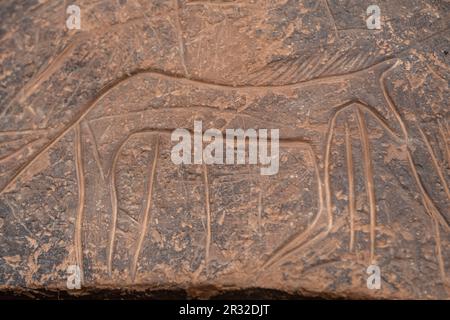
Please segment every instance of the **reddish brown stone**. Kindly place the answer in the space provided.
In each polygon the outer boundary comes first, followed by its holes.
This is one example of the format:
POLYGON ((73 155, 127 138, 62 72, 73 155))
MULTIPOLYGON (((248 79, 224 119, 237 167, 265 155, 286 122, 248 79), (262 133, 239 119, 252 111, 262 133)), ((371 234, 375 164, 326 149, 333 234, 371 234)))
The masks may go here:
POLYGON ((449 48, 449 3, 431 0, 371 1, 260 1, 76 1, 81 10, 81 30, 67 30, 65 1, 6 1, 0 4, 1 73, 0 80, 0 290, 4 294, 53 295, 60 291, 76 294, 118 295, 126 293, 140 297, 199 297, 252 295, 269 297, 308 296, 358 298, 449 298, 450 244, 449 48), (258 165, 175 165, 171 160, 171 131, 177 128, 193 128, 194 120, 202 120, 204 128, 280 129, 280 169, 277 175, 261 176, 258 165), (382 30, 366 29, 366 7, 374 3, 381 7, 382 30), (82 272, 82 290, 67 289, 68 267, 78 265, 82 272), (368 266, 377 264, 381 272, 381 289, 367 289, 368 266))

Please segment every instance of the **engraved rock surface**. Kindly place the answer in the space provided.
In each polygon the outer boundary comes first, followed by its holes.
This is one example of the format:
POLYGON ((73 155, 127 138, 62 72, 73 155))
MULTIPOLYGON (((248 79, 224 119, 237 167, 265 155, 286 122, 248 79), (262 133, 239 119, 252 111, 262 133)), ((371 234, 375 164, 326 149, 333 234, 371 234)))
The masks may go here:
POLYGON ((170 0, 77 1, 81 14, 81 30, 67 30, 66 1, 1 1, 0 5, 0 292, 41 296, 67 290, 68 267, 79 266, 82 289, 70 294, 87 294, 99 290, 165 296, 211 297, 248 289, 263 297, 274 290, 280 295, 355 298, 450 298, 450 61, 449 2, 432 0, 360 1, 352 0, 206 1, 170 0), (280 129, 279 173, 262 177, 259 165, 175 165, 171 159, 171 132, 178 128, 192 129, 195 120, 202 120, 204 129, 280 129), (373 3, 381 8, 381 30, 368 30, 366 8, 373 3), (367 269, 371 264, 380 267, 381 289, 367 289, 367 269))

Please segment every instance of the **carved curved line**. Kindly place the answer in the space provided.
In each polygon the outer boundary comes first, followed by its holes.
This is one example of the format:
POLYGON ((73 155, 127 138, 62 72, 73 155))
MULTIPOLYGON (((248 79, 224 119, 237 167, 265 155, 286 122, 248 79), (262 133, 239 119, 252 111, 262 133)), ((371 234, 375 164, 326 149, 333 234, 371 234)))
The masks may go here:
POLYGON ((354 229, 354 222, 356 214, 355 206, 356 202, 355 195, 354 174, 353 169, 354 165, 353 161, 352 146, 351 138, 347 121, 345 124, 345 134, 346 156, 347 163, 348 181, 348 187, 349 191, 348 202, 348 209, 350 217, 349 216, 350 222, 350 232, 349 251, 352 252, 354 248, 354 240, 355 234, 354 229))
POLYGON ((356 112, 362 147, 363 157, 364 161, 363 165, 365 174, 366 189, 368 196, 369 203, 370 225, 370 258, 371 264, 375 263, 375 241, 376 237, 375 233, 376 227, 376 203, 374 177, 372 161, 370 153, 370 143, 367 131, 367 126, 360 108, 358 108, 356 112))
POLYGON ((109 240, 109 244, 107 252, 107 267, 108 273, 111 278, 112 274, 112 266, 113 254, 117 224, 118 209, 117 198, 117 193, 115 181, 115 174, 114 174, 119 155, 123 147, 130 137, 129 135, 125 140, 119 147, 113 159, 113 160, 110 178, 110 186, 109 184, 110 190, 112 211, 110 233, 109 240))
POLYGON ((84 213, 85 193, 85 183, 83 163, 82 145, 81 136, 81 129, 80 125, 76 125, 74 129, 75 136, 74 141, 74 152, 75 156, 76 170, 78 185, 78 204, 75 227, 75 233, 74 237, 77 266, 79 267, 80 271, 80 275, 81 283, 83 283, 84 274, 83 271, 83 256, 82 233, 82 229, 84 213))
MULTIPOLYGON (((114 250, 115 238, 117 228, 118 206, 116 183, 115 172, 118 160, 122 150, 130 139, 139 134, 152 133, 158 134, 158 138, 160 134, 167 134, 167 130, 149 129, 143 129, 131 133, 120 143, 114 156, 110 173, 109 171, 110 185, 109 183, 111 198, 112 212, 110 232, 108 249, 107 250, 107 268, 109 276, 113 275, 112 274, 112 263, 114 250)), ((159 147, 159 137, 157 146, 159 147)), ((131 266, 136 266, 133 262, 131 266)), ((154 173, 152 169, 152 177, 154 173)), ((132 279, 133 277, 133 270, 132 272, 132 279)), ((147 205, 149 202, 147 200, 147 205)))

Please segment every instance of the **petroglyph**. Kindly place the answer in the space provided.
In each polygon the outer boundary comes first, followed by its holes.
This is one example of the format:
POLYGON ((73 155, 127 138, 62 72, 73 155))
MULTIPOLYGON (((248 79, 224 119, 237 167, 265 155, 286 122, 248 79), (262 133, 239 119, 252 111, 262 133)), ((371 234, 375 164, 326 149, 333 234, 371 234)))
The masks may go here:
MULTIPOLYGON (((60 32, 58 43, 37 44, 21 36, 13 41, 14 30, 0 39, 5 45, 5 74, 1 76, 2 88, 11 87, 11 93, 0 88, 0 238, 0 289, 34 286, 56 288, 67 282, 59 272, 74 264, 80 268, 82 287, 166 289, 175 288, 268 288, 291 292, 324 292, 328 295, 391 298, 448 298, 450 229, 448 97, 448 59, 438 43, 445 43, 448 26, 441 8, 431 2, 413 13, 430 12, 418 22, 428 28, 411 27, 404 19, 391 16, 398 5, 388 0, 383 32, 365 32, 350 14, 359 7, 352 1, 344 2, 344 12, 332 1, 258 3, 172 0, 165 5, 130 1, 124 4, 76 3, 92 13, 83 17, 82 31, 64 34, 55 27, 60 5, 38 7, 50 21, 37 35, 60 32), (174 164, 171 160, 171 133, 176 129, 193 130, 194 121, 202 121, 203 133, 212 128, 225 135, 226 129, 279 130, 279 170, 273 176, 260 176, 262 164, 253 162, 222 164, 174 164), (366 266, 376 263, 382 269, 383 284, 379 292, 369 291, 364 284, 366 266), (62 49, 50 55, 46 46, 62 49), (29 55, 22 54, 20 48, 31 48, 29 55), (110 7, 120 11, 101 14, 110 7)), ((18 21, 20 33, 28 34, 30 29, 18 21)), ((248 158, 249 149, 244 148, 243 155, 248 158)), ((37 18, 30 10, 32 22, 37 18)))

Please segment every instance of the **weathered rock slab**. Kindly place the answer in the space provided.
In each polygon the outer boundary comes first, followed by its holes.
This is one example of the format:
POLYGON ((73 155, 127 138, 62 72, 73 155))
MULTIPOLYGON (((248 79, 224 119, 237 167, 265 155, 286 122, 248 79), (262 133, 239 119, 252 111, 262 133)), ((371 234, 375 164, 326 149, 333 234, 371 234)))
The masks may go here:
POLYGON ((0 3, 0 292, 45 296, 62 290, 71 294, 126 293, 142 297, 209 297, 244 291, 267 297, 306 296, 357 298, 383 298, 448 299, 450 290, 450 112, 449 3, 445 1, 336 1, 183 1, 77 1, 81 28, 70 30, 66 20, 75 12, 67 12, 65 1, 6 1, 0 3), (183 128, 193 132, 195 121, 202 121, 202 130, 251 129, 279 130, 279 169, 275 175, 261 175, 262 164, 177 164, 173 163, 171 132, 183 128), (381 29, 368 29, 366 7, 375 4, 380 7, 381 29), (381 288, 370 288, 371 278, 379 270, 381 288), (81 290, 70 287, 79 280, 81 290))

